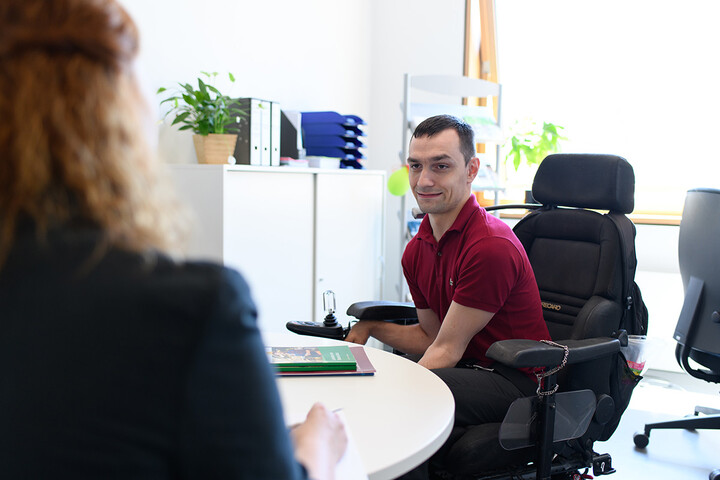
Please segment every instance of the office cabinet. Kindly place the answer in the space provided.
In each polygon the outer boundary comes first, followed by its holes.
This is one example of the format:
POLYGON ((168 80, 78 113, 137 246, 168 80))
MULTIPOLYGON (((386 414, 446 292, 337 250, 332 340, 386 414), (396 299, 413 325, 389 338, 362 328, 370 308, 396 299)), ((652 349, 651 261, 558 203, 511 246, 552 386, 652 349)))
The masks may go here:
POLYGON ((323 316, 322 293, 328 289, 335 291, 339 319, 346 323, 345 310, 354 301, 381 298, 384 269, 384 212, 385 172, 339 170, 270 168, 222 165, 170 165, 181 197, 194 215, 194 226, 188 250, 188 257, 214 260, 239 270, 248 281, 258 308, 260 328, 265 331, 282 332, 288 320, 320 320, 323 316))
POLYGON ((323 315, 322 292, 328 289, 335 292, 339 315, 344 319, 347 308, 351 303, 368 299, 381 299, 384 273, 384 210, 385 178, 384 173, 379 172, 363 175, 356 172, 343 170, 338 173, 320 173, 316 175, 315 241, 316 245, 315 308, 316 316, 323 315))

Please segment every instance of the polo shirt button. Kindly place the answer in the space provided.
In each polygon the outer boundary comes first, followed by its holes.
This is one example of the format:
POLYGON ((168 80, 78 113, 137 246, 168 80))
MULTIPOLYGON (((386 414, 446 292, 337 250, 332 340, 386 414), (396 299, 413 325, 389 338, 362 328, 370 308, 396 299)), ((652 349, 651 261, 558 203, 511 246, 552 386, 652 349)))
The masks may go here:
POLYGON ((440 251, 438 251, 437 254, 437 256, 442 256, 442 252, 440 251))

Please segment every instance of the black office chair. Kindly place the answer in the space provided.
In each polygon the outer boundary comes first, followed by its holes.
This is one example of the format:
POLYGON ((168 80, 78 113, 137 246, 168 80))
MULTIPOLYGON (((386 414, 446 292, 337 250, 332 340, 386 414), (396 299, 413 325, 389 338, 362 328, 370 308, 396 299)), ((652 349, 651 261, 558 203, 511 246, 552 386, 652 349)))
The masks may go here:
MULTIPOLYGON (((692 376, 713 383, 720 383, 720 270, 717 265, 720 254, 720 190, 710 189, 693 189, 687 193, 680 226, 679 243, 679 264, 685 295, 684 303, 675 329, 674 338, 678 342, 675 353, 678 362, 684 370, 692 376), (696 369, 688 362, 690 358, 701 367, 696 369)), ((646 424, 643 432, 634 434, 634 443, 640 449, 648 446, 651 430, 680 428, 691 429, 720 429, 720 410, 697 406, 692 417, 679 420, 646 424)), ((720 468, 710 473, 709 480, 720 480, 720 468)))
MULTIPOLYGON (((543 303, 544 316, 553 339, 569 349, 527 340, 508 340, 491 345, 487 355, 497 361, 516 368, 531 367, 545 368, 549 372, 563 364, 563 369, 544 378, 540 396, 517 401, 511 408, 504 424, 484 424, 461 430, 454 429, 443 455, 453 471, 440 474, 456 478, 533 478, 549 479, 551 475, 592 467, 596 475, 613 472, 609 455, 598 455, 592 450, 593 441, 608 439, 617 426, 638 378, 632 376, 619 349, 625 337, 620 328, 631 323, 633 307, 642 308, 641 299, 632 304, 632 289, 635 270, 634 227, 626 216, 634 208, 634 173, 628 162, 620 157, 608 155, 549 155, 540 166, 534 180, 532 194, 540 204, 515 226, 514 231, 523 244, 533 267, 543 303), (607 215, 589 209, 609 210, 607 215)), ((362 320, 385 320, 401 318, 405 324, 415 315, 410 305, 388 302, 362 302, 349 307, 348 314, 362 320)), ((343 335, 340 328, 324 332, 343 335)))

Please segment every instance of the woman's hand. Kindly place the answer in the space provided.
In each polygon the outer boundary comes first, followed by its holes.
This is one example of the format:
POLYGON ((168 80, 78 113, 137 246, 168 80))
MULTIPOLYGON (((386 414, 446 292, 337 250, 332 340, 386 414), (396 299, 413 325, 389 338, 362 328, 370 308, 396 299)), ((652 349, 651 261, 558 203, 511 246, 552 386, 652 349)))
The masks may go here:
POLYGON ((334 480, 335 466, 343 455, 346 449, 348 441, 343 422, 336 414, 320 403, 316 403, 311 408, 305 421, 292 429, 291 434, 295 450, 295 458, 307 469, 309 477, 315 480, 334 480))

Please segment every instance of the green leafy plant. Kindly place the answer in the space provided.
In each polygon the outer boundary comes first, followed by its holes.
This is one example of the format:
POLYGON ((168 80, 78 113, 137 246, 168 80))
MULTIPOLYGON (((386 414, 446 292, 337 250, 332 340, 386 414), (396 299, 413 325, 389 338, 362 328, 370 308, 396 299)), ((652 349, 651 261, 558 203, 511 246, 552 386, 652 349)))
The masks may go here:
POLYGON ((560 147, 560 141, 568 139, 561 135, 559 131, 565 128, 551 123, 543 122, 541 129, 537 122, 532 122, 528 125, 520 126, 516 123, 516 129, 520 131, 514 134, 510 140, 510 144, 511 148, 506 156, 506 160, 512 160, 516 172, 524 161, 527 165, 539 165, 546 156, 559 151, 560 147))
MULTIPOLYGON (((191 130, 195 133, 202 135, 226 133, 226 127, 237 122, 237 118, 246 115, 244 111, 234 105, 232 98, 221 93, 212 83, 217 76, 218 72, 200 72, 209 79, 207 83, 199 76, 197 80, 197 89, 189 83, 178 83, 180 89, 171 96, 161 101, 161 105, 168 102, 172 103, 172 107, 165 116, 172 114, 176 115, 171 125, 183 124, 178 130, 191 130)), ((166 88, 162 87, 158 89, 157 94, 167 92, 166 88)), ((230 72, 228 75, 231 82, 235 83, 235 78, 230 72)))

